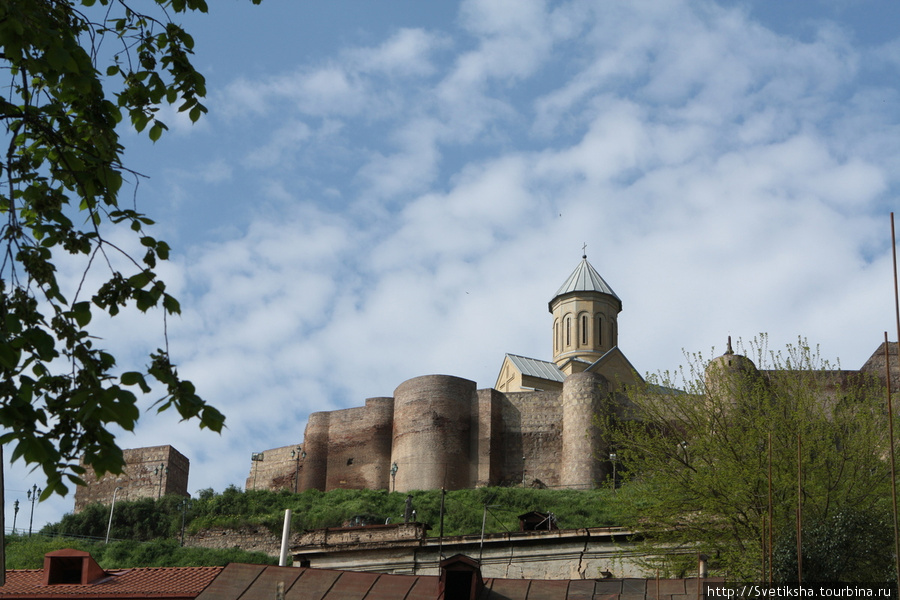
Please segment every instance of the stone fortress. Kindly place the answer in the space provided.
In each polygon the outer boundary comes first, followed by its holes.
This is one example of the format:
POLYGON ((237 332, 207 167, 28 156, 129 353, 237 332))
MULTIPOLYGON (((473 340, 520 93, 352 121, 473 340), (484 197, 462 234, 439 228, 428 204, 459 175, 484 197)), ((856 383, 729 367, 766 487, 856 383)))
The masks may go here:
MULTIPOLYGON (((447 375, 426 375, 400 383, 392 397, 367 398, 364 406, 310 414, 301 443, 253 453, 246 489, 288 490, 383 489, 402 492, 420 489, 460 489, 499 485, 519 485, 586 489, 602 483, 610 476, 611 464, 600 459, 607 450, 592 423, 594 416, 627 402, 622 387, 641 382, 641 378, 618 346, 618 315, 623 307, 620 299, 584 256, 548 304, 552 319, 552 362, 507 353, 493 388, 478 389, 474 381, 447 375)), ((125 450, 127 467, 122 476, 108 475, 76 491, 76 512, 92 502, 110 503, 116 487, 122 500, 173 494, 187 496, 188 459, 169 446, 125 450)), ((856 374, 867 373, 885 381, 884 343, 859 370, 830 372, 835 389, 852 383, 856 374)), ((711 362, 726 372, 754 367, 748 358, 733 354, 729 343, 727 353, 711 362)), ((900 389, 900 369, 896 362, 898 343, 890 343, 892 389, 900 389)))
POLYGON ((402 382, 391 397, 368 398, 362 407, 310 414, 302 443, 253 454, 247 489, 308 489, 363 488, 402 491, 443 488, 452 490, 485 486, 518 484, 590 488, 606 477, 606 466, 596 459, 603 442, 590 434, 592 419, 605 403, 616 398, 616 386, 634 382, 639 376, 618 346, 617 318, 623 303, 585 256, 548 303, 553 319, 553 361, 547 361, 508 354, 503 361, 495 387, 479 390, 473 381, 446 375, 427 375, 402 382))
MULTIPOLYGON (((596 428, 591 426, 594 416, 627 401, 621 389, 642 379, 618 346, 618 315, 623 307, 620 299, 584 256, 548 304, 552 319, 552 361, 506 354, 494 388, 478 389, 473 381, 446 375, 427 375, 402 382, 391 397, 368 398, 362 407, 310 414, 302 443, 254 453, 246 489, 330 490, 335 488, 409 490, 445 488, 449 490, 498 485, 548 486, 581 489, 597 486, 610 475, 611 463, 599 459, 607 452, 596 428)), ((883 343, 859 371, 832 372, 839 386, 852 380, 852 373, 868 373, 885 380, 883 343)), ((721 366, 737 360, 753 364, 749 359, 733 354, 729 341, 728 351, 712 363, 721 366)), ((892 367, 892 384, 900 383, 900 369, 892 367)), ((897 354, 897 343, 888 345, 892 354, 897 354)))

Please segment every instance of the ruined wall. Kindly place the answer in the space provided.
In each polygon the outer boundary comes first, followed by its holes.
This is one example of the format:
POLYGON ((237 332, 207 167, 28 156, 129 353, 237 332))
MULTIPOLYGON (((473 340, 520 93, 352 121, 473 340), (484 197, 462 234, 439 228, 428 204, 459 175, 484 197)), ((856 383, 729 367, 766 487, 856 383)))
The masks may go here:
POLYGON ((559 392, 516 392, 505 394, 502 404, 503 432, 503 443, 502 466, 498 483, 505 485, 521 485, 524 480, 526 486, 535 484, 535 480, 546 486, 559 486, 561 446, 562 412, 559 392))
MULTIPOLYGON (((271 556, 280 556, 281 536, 274 534, 264 527, 247 527, 239 529, 216 528, 204 530, 185 537, 185 547, 194 547, 220 549, 228 549, 237 548, 250 552, 261 552, 271 556)), ((292 547, 297 546, 302 535, 297 532, 293 532, 288 543, 292 547)))
POLYGON ((122 474, 107 474, 99 478, 92 478, 90 471, 86 476, 87 486, 76 487, 74 512, 78 513, 91 503, 111 504, 116 487, 122 488, 116 494, 116 500, 137 500, 143 498, 156 498, 169 494, 188 496, 189 460, 174 448, 169 445, 123 450, 126 466, 122 474))
POLYGON ((302 445, 297 444, 252 453, 249 474, 245 486, 248 490, 254 489, 275 491, 283 489, 299 490, 299 486, 295 487, 302 474, 304 462, 301 456, 302 445))

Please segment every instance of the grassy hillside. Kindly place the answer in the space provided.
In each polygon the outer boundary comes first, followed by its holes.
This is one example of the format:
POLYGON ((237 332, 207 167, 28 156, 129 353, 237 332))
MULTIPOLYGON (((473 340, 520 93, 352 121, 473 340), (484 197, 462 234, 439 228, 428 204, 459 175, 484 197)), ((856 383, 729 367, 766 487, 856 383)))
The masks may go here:
MULTIPOLYGON (((394 523, 402 518, 407 494, 375 490, 335 490, 325 493, 313 490, 297 494, 287 492, 245 491, 232 487, 221 493, 205 490, 187 504, 179 497, 116 503, 111 537, 119 539, 144 540, 159 538, 179 538, 183 519, 187 533, 214 527, 267 526, 273 533, 280 534, 285 508, 293 511, 292 527, 295 531, 337 526, 358 515, 370 516, 383 523, 390 517, 394 523)), ((608 489, 587 491, 508 488, 482 488, 447 492, 445 500, 445 535, 464 535, 480 533, 485 504, 490 506, 486 526, 487 533, 518 530, 517 516, 534 509, 554 513, 561 528, 619 525, 624 518, 625 503, 618 501, 619 496, 608 489)), ((46 526, 42 533, 98 537, 105 537, 109 514, 109 507, 94 505, 77 515, 68 514, 58 523, 46 526)), ((417 520, 432 525, 431 535, 438 535, 441 495, 439 490, 410 492, 417 520)))

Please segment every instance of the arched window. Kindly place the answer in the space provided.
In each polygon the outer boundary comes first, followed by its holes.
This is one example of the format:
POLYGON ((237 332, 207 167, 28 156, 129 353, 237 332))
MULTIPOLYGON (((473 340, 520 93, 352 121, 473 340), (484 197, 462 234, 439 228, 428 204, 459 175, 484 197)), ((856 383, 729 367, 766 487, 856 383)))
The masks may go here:
POLYGON ((554 320, 553 331, 553 343, 554 353, 558 352, 560 345, 560 326, 558 318, 557 320, 554 320))
POLYGON ((571 345, 571 317, 567 315, 565 322, 566 332, 565 330, 566 340, 566 345, 567 347, 571 345))
POLYGON ((598 348, 603 346, 603 316, 600 314, 596 314, 595 318, 597 325, 597 335, 596 339, 598 348))
POLYGON ((582 345, 588 345, 588 319, 587 315, 582 315, 581 320, 581 341, 582 345))

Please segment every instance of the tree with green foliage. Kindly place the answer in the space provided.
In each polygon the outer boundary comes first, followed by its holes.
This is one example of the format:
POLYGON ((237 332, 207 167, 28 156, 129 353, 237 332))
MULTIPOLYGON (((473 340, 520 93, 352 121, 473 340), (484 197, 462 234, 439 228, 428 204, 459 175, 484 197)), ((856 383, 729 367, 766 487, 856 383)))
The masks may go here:
MULTIPOLYGON (((688 356, 688 366, 675 375, 666 373, 629 392, 629 405, 617 416, 597 417, 628 479, 619 495, 633 506, 631 526, 642 532, 647 544, 672 550, 668 558, 656 566, 671 574, 682 574, 696 565, 697 551, 709 555, 712 568, 733 578, 757 580, 768 575, 768 540, 784 538, 794 530, 799 506, 803 523, 813 526, 848 511, 881 513, 890 496, 887 429, 882 386, 876 379, 835 370, 803 341, 780 352, 769 352, 763 337, 749 346, 755 362, 732 352, 710 362, 697 355, 688 356)), ((877 547, 868 551, 891 554, 891 547, 877 547)), ((864 575, 845 573, 850 578, 864 575)), ((804 560, 805 569, 814 569, 804 560)))
POLYGON ((172 17, 193 11, 207 12, 205 0, 156 0, 142 4, 141 13, 122 0, 6 0, 0 3, 0 67, 6 75, 0 98, 0 121, 5 129, 5 151, 0 154, 0 252, 0 420, 0 444, 11 444, 13 457, 42 468, 47 481, 42 496, 67 493, 67 483, 81 484, 85 470, 79 460, 98 473, 122 471, 123 455, 110 428, 133 430, 139 417, 136 391, 147 394, 158 386, 157 410, 175 409, 183 419, 198 419, 200 427, 221 431, 224 415, 200 398, 191 382, 181 379, 165 344, 150 355, 146 367, 119 372, 115 356, 100 346, 90 326, 96 314, 116 315, 127 305, 144 312, 159 306, 163 315, 179 313, 179 305, 156 274, 157 264, 169 257, 169 245, 146 232, 153 221, 131 203, 139 174, 123 165, 119 128, 127 125, 156 141, 167 127, 158 117, 159 106, 170 103, 196 121, 206 110, 201 101, 206 91, 204 78, 190 62, 194 40, 172 17), (136 252, 119 242, 119 231, 131 232, 136 252))

